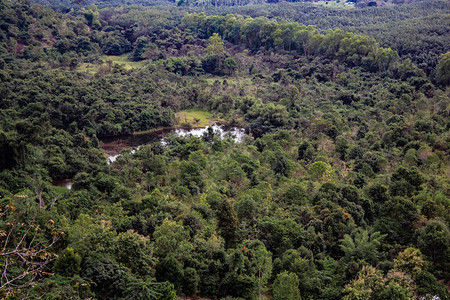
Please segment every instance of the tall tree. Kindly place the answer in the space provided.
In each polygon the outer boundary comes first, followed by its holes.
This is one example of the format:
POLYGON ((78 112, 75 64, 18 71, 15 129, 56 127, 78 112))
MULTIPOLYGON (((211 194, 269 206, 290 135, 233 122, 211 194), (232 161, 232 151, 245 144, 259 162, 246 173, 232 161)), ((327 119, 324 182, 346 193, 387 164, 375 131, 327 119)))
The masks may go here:
POLYGON ((358 259, 362 259, 366 260, 370 263, 376 263, 378 258, 378 249, 381 244, 381 240, 386 236, 379 233, 381 232, 375 232, 371 234, 366 230, 359 228, 357 228, 351 235, 345 234, 343 239, 340 240, 341 244, 340 246, 346 257, 350 260, 358 259))
POLYGON ((219 234, 224 238, 225 242, 225 248, 229 248, 234 247, 237 241, 238 236, 237 232, 239 224, 238 220, 237 215, 233 207, 227 199, 225 199, 218 208, 217 213, 217 229, 219 234))
POLYGON ((217 33, 213 33, 213 35, 209 38, 208 43, 207 51, 209 55, 222 55, 224 52, 224 43, 221 38, 217 33))
POLYGON ((440 56, 439 61, 437 68, 436 79, 438 83, 444 86, 450 85, 450 51, 440 56))
POLYGON ((273 285, 273 290, 274 300, 301 300, 300 292, 298 287, 299 285, 299 281, 298 276, 294 273, 286 271, 277 275, 273 285))
POLYGON ((445 223, 439 220, 432 220, 427 223, 425 227, 420 230, 419 241, 419 246, 423 253, 430 257, 434 264, 439 264, 444 268, 450 264, 449 259, 450 236, 450 232, 448 228, 445 223))

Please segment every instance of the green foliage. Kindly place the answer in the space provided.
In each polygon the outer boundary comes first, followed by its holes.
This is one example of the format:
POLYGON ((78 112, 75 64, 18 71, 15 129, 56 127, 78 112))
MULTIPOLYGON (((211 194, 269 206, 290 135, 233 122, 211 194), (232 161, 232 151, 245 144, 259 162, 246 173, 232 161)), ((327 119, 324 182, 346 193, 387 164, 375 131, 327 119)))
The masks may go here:
POLYGON ((72 226, 68 229, 68 241, 69 245, 74 251, 79 253, 82 257, 89 254, 96 253, 104 253, 110 251, 113 240, 112 239, 115 235, 114 231, 106 224, 99 224, 92 219, 89 215, 81 214, 79 216, 72 226))
POLYGON ((312 179, 321 182, 331 181, 333 180, 335 175, 330 165, 325 162, 319 161, 317 161, 312 164, 308 171, 312 179))
POLYGON ((189 189, 192 194, 195 194, 199 192, 203 186, 203 182, 201 172, 202 167, 194 161, 190 160, 191 161, 182 161, 180 165, 181 184, 189 189))
POLYGON ((114 261, 107 257, 97 258, 88 257, 83 264, 81 275, 84 277, 88 278, 94 283, 92 286, 92 290, 97 294, 103 295, 108 298, 117 299, 123 296, 128 284, 134 280, 125 269, 117 265, 114 261))
POLYGON ((434 275, 426 271, 422 271, 414 276, 414 281, 416 285, 417 294, 423 296, 428 297, 436 295, 442 299, 446 299, 450 296, 447 287, 441 283, 439 283, 434 275))
POLYGON ((315 155, 312 146, 306 141, 304 141, 299 145, 298 150, 298 159, 299 159, 307 161, 312 161, 315 155))
POLYGON ((155 253, 158 258, 163 258, 171 254, 175 254, 179 256, 187 254, 186 251, 190 251, 189 250, 191 246, 188 242, 189 236, 188 230, 181 225, 176 222, 165 219, 160 226, 157 227, 153 235, 155 248, 155 253))
POLYGON ((421 174, 415 170, 409 170, 405 168, 401 167, 395 171, 392 176, 391 181, 390 187, 389 187, 391 195, 396 196, 410 196, 414 193, 420 190, 420 187, 423 182, 423 178, 421 174))
POLYGON ((157 280, 162 282, 166 281, 171 282, 174 286, 178 293, 180 293, 182 289, 182 282, 184 274, 182 264, 172 255, 169 254, 159 262, 156 267, 156 276, 157 280))
POLYGON ((228 75, 232 75, 236 72, 238 68, 238 64, 237 64, 236 60, 230 57, 227 57, 224 61, 224 73, 228 75))
POLYGON ((114 252, 116 261, 125 266, 129 268, 133 273, 138 274, 143 276, 151 274, 151 269, 154 264, 154 260, 152 254, 152 250, 148 240, 144 237, 131 231, 128 231, 123 233, 118 234, 114 244, 114 252))
POLYGON ((106 43, 104 49, 104 53, 107 55, 112 55, 117 56, 130 51, 131 49, 131 44, 128 40, 123 37, 117 36, 110 38, 106 43))
POLYGON ((283 194, 280 199, 281 202, 286 204, 289 205, 307 205, 309 201, 309 196, 304 189, 300 184, 296 184, 289 187, 288 188, 283 194))
POLYGON ((240 195, 238 199, 234 202, 233 206, 236 212, 238 217, 241 222, 247 222, 254 225, 255 220, 262 210, 263 200, 261 194, 261 192, 255 189, 253 189, 245 192, 244 194, 240 195))
POLYGON ((135 280, 130 283, 125 291, 126 297, 121 298, 124 299, 131 298, 138 299, 146 299, 176 300, 176 292, 172 284, 167 282, 160 283, 154 282, 150 279, 148 279, 143 282, 135 280))
POLYGON ((250 124, 252 131, 255 136, 260 136, 265 133, 275 128, 282 128, 288 123, 287 118, 288 114, 285 105, 271 103, 264 105, 261 103, 257 103, 252 106, 248 112, 245 117, 250 124))
POLYGON ((408 199, 400 197, 396 197, 384 203, 380 208, 380 215, 375 224, 375 229, 383 233, 388 234, 387 239, 392 241, 395 240, 400 243, 406 244, 409 242, 414 241, 416 237, 415 229, 413 225, 419 218, 417 207, 408 199))
POLYGON ((411 299, 414 294, 412 283, 410 278, 400 273, 389 273, 387 277, 383 277, 382 272, 370 266, 368 267, 364 266, 358 274, 358 278, 354 280, 344 288, 343 292, 346 294, 342 299, 394 299, 411 299))
POLYGON ((192 296, 197 294, 199 287, 200 278, 195 268, 187 267, 189 268, 184 269, 183 288, 183 293, 189 296, 192 296))
POLYGON ((341 241, 340 249, 344 252, 346 260, 365 260, 372 264, 376 264, 379 256, 378 250, 385 235, 381 235, 378 231, 370 234, 365 230, 358 228, 351 235, 345 234, 344 237, 341 241))
POLYGON ((145 37, 140 37, 136 40, 135 45, 135 49, 132 56, 133 60, 137 61, 142 60, 144 59, 145 51, 148 43, 148 39, 145 37))
POLYGON ((129 7, 118 1, 77 1, 72 5, 58 0, 59 11, 33 2, 0 0, 0 237, 2 241, 0 298, 97 299, 174 299, 178 297, 251 299, 272 297, 279 299, 322 299, 410 299, 434 295, 448 299, 448 291, 438 280, 448 278, 449 218, 449 158, 448 93, 445 89, 446 64, 449 47, 447 7, 442 0, 419 1, 368 8, 361 7, 367 2, 358 1, 353 9, 333 8, 332 4, 304 3, 261 4, 241 7, 256 1, 221 2, 129 0, 129 7), (244 129, 248 135, 238 141, 213 131, 215 127, 244 129), (193 130, 194 135, 181 136, 179 129, 193 130), (206 134, 197 135, 207 125, 206 134))
POLYGON ((97 7, 94 5, 92 5, 88 8, 90 9, 82 9, 81 12, 83 15, 88 26, 94 29, 98 29, 101 25, 98 19, 99 17, 99 12, 97 11, 97 7))
POLYGON ((229 248, 234 247, 237 241, 238 237, 237 233, 238 225, 238 219, 235 211, 233 207, 227 199, 224 199, 218 207, 216 214, 217 214, 217 230, 220 235, 224 238, 225 242, 225 248, 229 248))
POLYGON ((259 231, 259 239, 264 242, 264 243, 269 250, 276 255, 281 255, 285 251, 292 248, 298 247, 304 235, 304 230, 302 226, 293 220, 289 218, 281 219, 268 217, 264 217, 263 219, 258 222, 259 231))
POLYGON ((224 50, 224 44, 222 41, 221 37, 216 33, 215 33, 208 39, 209 43, 207 49, 208 54, 211 55, 219 55, 223 54, 224 50))
POLYGON ((263 293, 265 292, 266 288, 265 288, 268 282, 271 275, 272 269, 272 253, 266 250, 264 244, 254 246, 256 242, 252 245, 250 245, 250 249, 254 251, 253 267, 255 273, 252 275, 256 277, 257 288, 258 290, 258 297, 261 298, 263 293))
POLYGON ((438 83, 444 86, 446 86, 450 84, 450 52, 441 55, 439 59, 439 62, 437 66, 436 79, 438 83))
POLYGON ((271 166, 274 173, 279 176, 283 176, 287 177, 289 176, 292 169, 292 163, 290 159, 287 155, 281 151, 276 151, 274 154, 271 162, 271 166))
POLYGON ((239 249, 232 249, 228 258, 228 265, 230 270, 224 279, 228 293, 236 297, 255 298, 261 298, 266 290, 266 285, 271 275, 272 265, 272 257, 271 253, 267 251, 264 245, 258 240, 244 242, 246 243, 239 249))
POLYGON ((448 255, 450 240, 450 232, 446 224, 439 220, 431 220, 420 230, 419 235, 419 247, 424 254, 428 256, 432 259, 433 264, 437 265, 439 269, 445 270, 449 262, 448 259, 448 255))
POLYGON ((57 273, 63 276, 70 277, 72 277, 79 274, 81 270, 81 262, 82 258, 76 253, 74 251, 72 248, 66 248, 61 254, 55 264, 54 268, 57 273))
POLYGON ((274 299, 280 300, 284 299, 289 300, 301 299, 300 292, 298 288, 299 282, 297 275, 294 273, 287 272, 283 272, 278 274, 273 285, 273 289, 274 299))
POLYGON ((425 264, 421 253, 419 249, 412 248, 408 248, 402 252, 398 254, 397 259, 394 260, 394 269, 404 272, 408 274, 415 275, 421 272, 425 264))

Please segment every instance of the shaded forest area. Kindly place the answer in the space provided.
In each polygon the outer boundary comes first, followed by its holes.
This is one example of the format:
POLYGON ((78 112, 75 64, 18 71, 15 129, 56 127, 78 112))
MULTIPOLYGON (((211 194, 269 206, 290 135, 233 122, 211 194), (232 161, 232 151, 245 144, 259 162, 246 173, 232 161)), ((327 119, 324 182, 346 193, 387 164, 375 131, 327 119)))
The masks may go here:
POLYGON ((192 297, 215 299, 378 299, 449 299, 450 111, 450 67, 448 7, 442 0, 372 8, 340 10, 300 3, 240 7, 238 15, 233 7, 200 8, 161 4, 153 7, 127 6, 99 8, 94 5, 60 11, 27 1, 0 1, 0 238, 1 298, 12 299, 172 299, 192 297), (201 137, 171 135, 165 140, 124 151, 110 164, 101 148, 103 138, 181 126, 177 113, 190 108, 210 112, 214 118, 245 129, 248 134, 242 142, 220 138, 211 129, 201 137), (71 190, 56 185, 58 180, 73 179, 71 190))

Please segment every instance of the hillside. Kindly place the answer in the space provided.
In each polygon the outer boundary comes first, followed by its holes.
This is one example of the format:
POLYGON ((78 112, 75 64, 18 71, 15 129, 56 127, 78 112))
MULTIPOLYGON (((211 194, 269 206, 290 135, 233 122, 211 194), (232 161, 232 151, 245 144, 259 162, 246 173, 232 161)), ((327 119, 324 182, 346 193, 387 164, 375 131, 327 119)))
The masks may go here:
POLYGON ((150 7, 118 5, 102 8, 95 5, 59 10, 26 1, 0 0, 0 241, 0 298, 11 299, 392 299, 448 299, 450 228, 450 62, 448 8, 438 0, 424 9, 423 2, 359 9, 332 8, 310 3, 285 3, 243 6, 239 13, 232 7, 181 7, 160 2, 150 7), (285 20, 302 10, 295 20, 285 20), (361 20, 344 25, 345 20, 361 20), (411 26, 409 38, 403 34, 411 26))
POLYGON ((33 1, 45 5, 49 5, 55 8, 58 8, 74 6, 88 6, 94 4, 100 7, 114 7, 126 5, 139 5, 146 6, 165 5, 188 6, 211 7, 234 7, 249 6, 265 4, 294 3, 309 3, 327 6, 335 6, 339 7, 352 6, 361 7, 359 8, 367 7, 396 6, 408 4, 422 3, 427 1, 421 0, 341 0, 332 0, 328 1, 316 0, 216 0, 134 0, 129 0, 125 1, 117 0, 65 0, 61 1, 49 0, 35 0, 33 1))

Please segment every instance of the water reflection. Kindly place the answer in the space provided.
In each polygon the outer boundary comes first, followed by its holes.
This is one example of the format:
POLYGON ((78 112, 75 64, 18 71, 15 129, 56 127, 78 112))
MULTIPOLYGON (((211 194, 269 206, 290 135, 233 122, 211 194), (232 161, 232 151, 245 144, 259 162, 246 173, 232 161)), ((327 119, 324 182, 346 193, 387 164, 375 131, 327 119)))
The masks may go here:
POLYGON ((101 147, 108 157, 108 164, 114 162, 124 149, 132 149, 130 153, 134 153, 142 145, 149 144, 158 141, 163 145, 166 145, 166 137, 173 133, 179 136, 186 136, 191 135, 197 137, 201 137, 208 133, 208 128, 211 127, 215 135, 222 139, 226 138, 230 138, 237 142, 242 142, 245 135, 245 129, 236 127, 227 127, 223 125, 214 124, 214 125, 202 128, 184 129, 166 129, 149 133, 125 136, 101 138, 102 143, 101 147))
POLYGON ((74 179, 63 179, 65 180, 60 180, 53 182, 53 185, 62 187, 66 187, 65 188, 70 190, 72 186, 73 182, 74 184, 74 179))
MULTIPOLYGON (((235 127, 227 128, 223 125, 216 125, 216 124, 211 126, 215 134, 222 138, 222 139, 228 137, 232 138, 236 142, 242 142, 245 134, 245 130, 243 128, 239 128, 235 127)), ((181 129, 177 129, 174 131, 176 135, 183 136, 192 135, 196 137, 201 137, 208 132, 209 126, 204 128, 197 128, 189 130, 181 129)))

